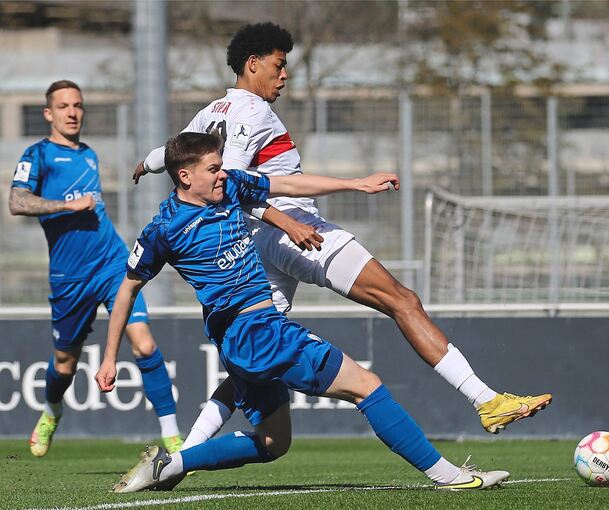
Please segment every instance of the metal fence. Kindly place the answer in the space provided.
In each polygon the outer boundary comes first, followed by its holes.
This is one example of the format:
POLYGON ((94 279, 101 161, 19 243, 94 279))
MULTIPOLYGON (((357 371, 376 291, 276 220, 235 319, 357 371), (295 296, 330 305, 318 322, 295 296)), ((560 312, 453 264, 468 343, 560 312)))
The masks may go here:
MULTIPOLYGON (((404 182, 412 182, 412 202, 402 199, 409 191, 373 196, 349 193, 318 199, 318 205, 323 216, 355 233, 360 241, 379 259, 388 261, 395 275, 420 292, 423 288, 421 263, 424 246, 424 195, 433 185, 461 195, 580 195, 609 194, 609 96, 544 98, 502 97, 488 95, 454 98, 389 96, 383 98, 319 99, 304 101, 286 97, 273 106, 288 128, 299 149, 305 172, 340 176, 360 176, 378 170, 401 172, 404 182), (413 225, 411 231, 403 227, 409 220, 413 225), (405 146, 412 147, 410 154, 403 155, 405 146), (404 108, 404 100, 410 101, 409 109, 404 108)), ((46 133, 40 105, 23 104, 21 112, 21 139, 0 139, 0 161, 5 169, 0 198, 5 205, 0 210, 0 305, 45 304, 48 292, 46 242, 36 219, 10 216, 6 205, 13 168, 24 149, 46 133)), ((134 153, 131 105, 110 102, 89 104, 83 138, 99 154, 106 205, 121 234, 129 246, 140 229, 133 205, 138 189, 131 184, 130 176, 137 160, 145 155, 134 153)), ((205 103, 174 103, 170 109, 170 132, 178 132, 205 103)), ((297 304, 328 304, 342 299, 329 291, 303 285, 297 296, 297 304)), ((172 281, 175 304, 193 304, 192 290, 175 277, 172 281)))

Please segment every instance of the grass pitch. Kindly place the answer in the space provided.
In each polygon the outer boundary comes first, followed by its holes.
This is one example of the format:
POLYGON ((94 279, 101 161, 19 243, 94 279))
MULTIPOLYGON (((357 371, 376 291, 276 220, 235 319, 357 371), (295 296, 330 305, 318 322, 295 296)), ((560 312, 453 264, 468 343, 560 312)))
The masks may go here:
POLYGON ((0 509, 85 509, 89 510, 132 509, 223 509, 234 508, 265 509, 376 508, 384 510, 398 508, 455 509, 570 509, 609 508, 609 489, 588 488, 577 476, 571 464, 575 441, 467 441, 462 443, 439 441, 434 443, 446 458, 460 465, 470 453, 481 469, 505 469, 511 472, 511 480, 499 490, 447 493, 432 490, 427 479, 374 439, 296 439, 288 455, 273 463, 215 472, 200 472, 188 477, 171 492, 147 492, 132 494, 114 494, 109 491, 115 481, 137 461, 145 445, 106 440, 57 440, 46 457, 38 459, 31 456, 26 440, 0 440, 0 509))

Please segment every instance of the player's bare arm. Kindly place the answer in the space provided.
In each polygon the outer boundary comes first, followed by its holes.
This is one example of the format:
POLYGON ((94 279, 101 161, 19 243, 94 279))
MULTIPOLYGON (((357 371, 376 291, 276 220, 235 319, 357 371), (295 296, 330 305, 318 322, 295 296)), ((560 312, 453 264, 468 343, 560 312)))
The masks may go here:
POLYGON ((116 376, 116 360, 122 337, 133 307, 136 297, 147 282, 138 278, 131 273, 127 273, 118 291, 108 326, 107 341, 104 353, 104 358, 95 377, 95 379, 101 392, 109 392, 113 390, 116 376))
POLYGON ((317 232, 313 226, 301 223, 290 216, 280 211, 274 207, 270 206, 265 209, 262 220, 267 223, 286 232, 290 240, 300 248, 304 250, 312 251, 314 248, 319 251, 324 238, 317 232))
POLYGON ((374 194, 393 189, 399 189, 399 179, 396 174, 388 173, 376 173, 364 178, 345 179, 307 174, 302 174, 286 176, 270 176, 270 191, 269 196, 310 197, 343 191, 357 191, 374 194))
POLYGON ((80 198, 72 201, 48 200, 40 197, 34 194, 29 190, 22 188, 12 188, 9 195, 9 209, 12 215, 37 216, 54 213, 70 211, 74 212, 78 211, 93 210, 96 204, 95 200, 91 194, 87 194, 80 198))
POLYGON ((144 165, 144 161, 141 161, 137 166, 133 173, 132 178, 134 180, 134 184, 138 184, 141 177, 147 173, 147 172, 144 165))

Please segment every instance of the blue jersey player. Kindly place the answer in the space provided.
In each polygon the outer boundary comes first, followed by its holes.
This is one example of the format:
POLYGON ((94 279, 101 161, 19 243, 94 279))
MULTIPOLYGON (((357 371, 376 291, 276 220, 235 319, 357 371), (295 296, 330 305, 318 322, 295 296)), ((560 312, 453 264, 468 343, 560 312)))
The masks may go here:
POLYGON ((108 330, 108 339, 103 361, 96 379, 102 391, 112 391, 116 372, 116 356, 124 327, 141 288, 169 262, 192 287, 203 308, 206 332, 216 347, 234 386, 235 402, 254 427, 255 433, 237 432, 209 440, 170 455, 160 447, 150 448, 140 462, 115 485, 115 492, 132 492, 148 489, 172 489, 189 471, 233 468, 247 464, 273 461, 287 452, 291 442, 289 399, 288 389, 345 400, 355 404, 368 420, 378 437, 392 450, 423 472, 441 488, 456 490, 485 488, 498 485, 510 475, 504 471, 484 472, 451 464, 439 454, 405 410, 396 402, 377 376, 361 367, 331 344, 286 317, 273 306, 271 288, 245 222, 241 204, 263 201, 272 196, 310 196, 348 189, 372 192, 385 190, 398 179, 393 174, 376 174, 365 179, 345 180, 305 175, 265 177, 237 170, 223 171, 218 140, 212 134, 183 133, 166 143, 165 165, 177 188, 160 207, 160 212, 143 231, 129 257, 127 274, 119 290, 108 330))
MULTIPOLYGON (((20 159, 13 178, 9 201, 10 210, 13 215, 38 216, 48 243, 50 263, 49 274, 54 352, 49 361, 46 377, 45 408, 31 436, 30 448, 33 455, 40 457, 46 455, 61 416, 63 395, 72 382, 83 343, 91 330, 98 306, 103 303, 111 313, 116 294, 125 273, 125 265, 129 252, 115 230, 105 210, 96 152, 79 140, 84 111, 83 98, 78 85, 68 79, 51 84, 47 91, 44 117, 50 123, 51 135, 28 148, 20 159)), ((142 297, 138 297, 128 322, 126 332, 142 376, 145 393, 159 418, 164 443, 169 450, 178 450, 182 443, 176 420, 176 407, 171 390, 171 383, 163 360, 149 329, 146 305, 142 297)))

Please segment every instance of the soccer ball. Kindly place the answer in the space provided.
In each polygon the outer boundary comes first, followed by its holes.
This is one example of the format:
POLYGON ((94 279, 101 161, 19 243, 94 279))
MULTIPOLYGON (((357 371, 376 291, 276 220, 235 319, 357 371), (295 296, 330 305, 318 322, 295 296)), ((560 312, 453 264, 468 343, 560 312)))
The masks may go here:
POLYGON ((575 468, 580 477, 589 485, 594 486, 609 486, 609 432, 603 431, 596 431, 583 438, 578 444, 575 450, 574 457, 575 468))

